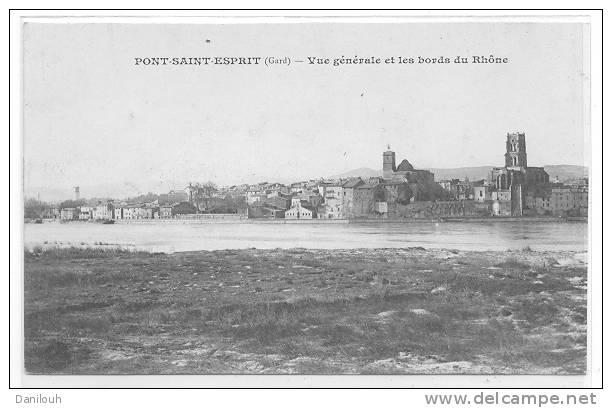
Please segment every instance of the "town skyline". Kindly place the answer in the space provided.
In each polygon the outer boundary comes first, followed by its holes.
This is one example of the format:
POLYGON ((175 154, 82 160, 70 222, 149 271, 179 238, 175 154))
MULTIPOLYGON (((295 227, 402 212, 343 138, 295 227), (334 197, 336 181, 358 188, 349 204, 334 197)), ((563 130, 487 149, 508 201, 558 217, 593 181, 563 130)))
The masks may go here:
POLYGON ((468 176, 444 174, 436 179, 432 170, 417 168, 388 147, 382 153, 382 173, 365 168, 331 178, 321 178, 283 183, 273 182, 227 186, 218 186, 213 181, 190 183, 183 189, 174 189, 162 194, 147 193, 121 199, 115 197, 101 198, 87 198, 80 195, 80 186, 75 186, 73 199, 63 201, 56 206, 38 199, 26 201, 24 217, 42 224, 42 218, 66 221, 91 221, 111 223, 117 221, 195 218, 202 217, 237 217, 241 220, 248 218, 289 219, 338 219, 439 216, 508 216, 539 215, 586 216, 588 208, 588 175, 583 168, 568 170, 567 166, 551 166, 552 178, 545 167, 529 166, 525 132, 507 133, 503 166, 471 168, 482 172, 470 181, 468 176), (562 181, 559 177, 559 172, 567 171, 562 181))
MULTIPOLYGON (((77 183, 67 188, 41 188, 35 191, 24 191, 24 199, 32 198, 44 201, 55 202, 74 199, 74 187, 79 186, 82 192, 81 197, 86 199, 105 198, 124 199, 150 193, 161 194, 176 190, 185 190, 190 181, 180 182, 180 181, 161 183, 152 182, 139 185, 129 182, 106 185, 81 185, 77 183)), ((376 169, 365 167, 361 167, 332 175, 316 177, 309 177, 298 180, 290 180, 258 179, 248 182, 229 184, 216 183, 215 180, 190 180, 194 184, 198 182, 212 182, 220 187, 226 187, 244 185, 253 185, 265 183, 278 183, 286 185, 302 181, 315 180, 345 179, 352 177, 377 177, 383 174, 382 168, 376 169)), ((462 180, 467 178, 473 181, 483 178, 487 178, 491 170, 496 165, 490 165, 449 168, 436 168, 422 167, 412 162, 417 167, 434 172, 434 176, 437 181, 447 179, 458 178, 462 180)), ((589 166, 555 164, 542 166, 548 169, 552 169, 553 178, 558 175, 563 179, 588 177, 589 166)))
MULTIPOLYGON (((190 182, 182 183, 178 182, 171 184, 167 183, 158 185, 150 183, 149 188, 129 183, 123 185, 79 185, 82 199, 114 199, 121 200, 148 194, 163 194, 172 191, 184 191, 190 182), (118 193, 108 193, 114 190, 118 193)), ((287 185, 301 181, 316 180, 346 179, 352 177, 360 177, 365 178, 382 176, 382 169, 375 169, 363 167, 327 177, 312 177, 301 180, 256 180, 252 182, 239 183, 230 185, 216 183, 212 180, 192 180, 192 183, 201 182, 212 182, 219 187, 227 188, 232 186, 253 185, 268 183, 277 183, 287 185)), ((490 170, 497 166, 479 166, 444 169, 438 168, 422 168, 425 170, 433 171, 436 181, 454 179, 463 179, 467 178, 472 181, 489 178, 490 170), (485 177, 481 177, 483 171, 487 173, 485 177), (440 171, 445 171, 444 176, 440 175, 440 171), (463 169, 464 173, 457 173, 463 169)), ((74 199, 74 189, 75 185, 70 188, 62 189, 43 189, 29 193, 24 190, 24 199, 36 199, 41 201, 56 202, 74 199)), ((543 165, 551 174, 551 178, 559 177, 562 181, 588 177, 589 166, 567 165, 543 165)))

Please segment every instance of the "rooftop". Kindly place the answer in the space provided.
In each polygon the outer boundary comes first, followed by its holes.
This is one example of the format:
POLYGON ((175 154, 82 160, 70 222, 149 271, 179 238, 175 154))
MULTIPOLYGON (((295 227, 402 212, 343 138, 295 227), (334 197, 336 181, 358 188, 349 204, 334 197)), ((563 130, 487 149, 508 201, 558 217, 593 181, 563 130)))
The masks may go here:
POLYGON ((396 171, 413 171, 414 169, 414 168, 409 162, 407 159, 404 159, 396 169, 396 171))
POLYGON ((354 188, 364 182, 363 181, 361 178, 357 177, 351 177, 353 178, 349 178, 342 186, 342 187, 347 188, 354 188))

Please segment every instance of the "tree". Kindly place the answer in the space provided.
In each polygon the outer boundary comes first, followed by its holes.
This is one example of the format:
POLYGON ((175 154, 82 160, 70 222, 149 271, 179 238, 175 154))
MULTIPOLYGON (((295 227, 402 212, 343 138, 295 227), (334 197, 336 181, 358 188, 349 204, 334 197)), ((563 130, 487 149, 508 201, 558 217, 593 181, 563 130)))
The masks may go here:
POLYGON ((31 219, 42 218, 43 211, 50 206, 46 203, 33 198, 27 198, 24 203, 24 218, 31 219))
POLYGON ((228 194, 225 199, 230 202, 231 207, 236 209, 236 213, 240 210, 242 210, 246 211, 247 207, 248 207, 243 195, 242 194, 236 195, 232 195, 228 194))
POLYGON ((182 202, 178 204, 177 204, 172 207, 172 215, 189 214, 195 214, 196 212, 196 208, 190 203, 186 202, 182 202))
POLYGON ((412 189, 409 184, 403 184, 398 187, 398 193, 397 202, 402 205, 406 205, 410 203, 413 197, 415 196, 412 189))
POLYGON ((82 199, 78 200, 66 200, 60 203, 59 207, 61 208, 59 209, 70 208, 74 208, 84 206, 86 205, 86 200, 82 199))
POLYGON ((126 201, 131 204, 138 203, 143 203, 153 202, 159 199, 159 195, 151 192, 147 192, 149 193, 138 195, 140 196, 132 197, 128 198, 126 201))
POLYGON ((190 193, 190 199, 192 204, 194 204, 197 209, 201 211, 206 211, 210 206, 211 201, 215 196, 218 191, 217 186, 213 182, 209 181, 204 183, 197 183, 194 185, 190 183, 187 187, 190 193))

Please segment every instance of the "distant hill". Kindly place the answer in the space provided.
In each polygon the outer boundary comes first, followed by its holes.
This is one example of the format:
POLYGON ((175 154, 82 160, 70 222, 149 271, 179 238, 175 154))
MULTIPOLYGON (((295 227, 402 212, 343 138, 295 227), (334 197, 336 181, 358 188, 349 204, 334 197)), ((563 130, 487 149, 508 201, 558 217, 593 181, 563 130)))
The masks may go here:
POLYGON ((549 166, 544 166, 545 170, 549 175, 551 180, 555 179, 557 176, 561 182, 565 182, 587 177, 588 177, 588 167, 575 165, 547 165, 549 166))
MULTIPOLYGON (((454 168, 428 168, 426 169, 434 173, 435 180, 454 179, 452 178, 464 180, 466 177, 473 181, 483 179, 488 179, 492 168, 497 166, 489 166, 466 167, 454 168)), ((583 166, 573 165, 549 165, 544 167, 552 180, 558 177, 561 182, 571 181, 588 176, 588 168, 583 166)), ((360 168, 336 175, 330 177, 333 178, 363 177, 363 178, 382 176, 382 170, 376 170, 369 168, 360 168)))
MULTIPOLYGON (((467 176, 470 180, 476 180, 488 177, 490 171, 493 166, 482 166, 480 167, 469 167, 445 169, 428 168, 428 170, 433 172, 436 180, 456 178, 464 179, 467 176)), ((366 178, 382 176, 382 170, 376 170, 369 168, 361 168, 353 170, 344 173, 332 176, 330 177, 335 179, 339 178, 358 177, 366 178)))
MULTIPOLYGON (((156 181, 145 182, 114 182, 86 185, 80 185, 81 198, 90 199, 96 197, 108 197, 116 199, 122 199, 130 197, 134 197, 151 192, 156 193, 167 192, 172 189, 183 189, 186 183, 170 181, 163 183, 156 181)), ((25 195, 31 197, 37 197, 39 194, 41 200, 51 202, 59 202, 65 200, 74 198, 74 193, 72 188, 59 188, 44 186, 38 186, 34 187, 30 187, 25 191, 25 195)))
MULTIPOLYGON (((439 169, 437 168, 427 169, 433 172, 436 180, 450 179, 454 178, 463 179, 467 176, 471 181, 489 178, 491 169, 499 166, 481 166, 477 167, 466 167, 446 169, 439 169)), ((583 166, 573 165, 549 165, 544 167, 545 171, 549 174, 551 180, 555 179, 555 177, 558 177, 559 181, 564 182, 571 181, 585 177, 588 177, 588 168, 583 166)))
POLYGON ((378 177, 383 175, 382 170, 376 170, 369 168, 363 167, 343 173, 331 176, 328 178, 335 179, 354 177, 360 177, 364 178, 373 177, 378 177))
POLYGON ((466 167, 442 169, 438 168, 432 168, 426 169, 434 173, 435 180, 456 179, 463 179, 467 178, 472 181, 484 179, 488 179, 490 176, 491 169, 496 166, 480 166, 476 167, 466 167))

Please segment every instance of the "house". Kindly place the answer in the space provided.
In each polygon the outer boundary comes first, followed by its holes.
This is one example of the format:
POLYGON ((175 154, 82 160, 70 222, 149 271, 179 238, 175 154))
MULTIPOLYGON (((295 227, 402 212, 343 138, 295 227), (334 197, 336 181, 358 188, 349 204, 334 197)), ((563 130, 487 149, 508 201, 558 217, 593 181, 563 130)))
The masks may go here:
POLYGON ((280 197, 275 197, 267 198, 261 202, 263 203, 261 204, 266 204, 279 209, 285 210, 291 207, 291 198, 283 196, 278 196, 280 197))
POLYGON ((337 199, 342 200, 342 183, 320 183, 317 187, 318 193, 322 196, 324 200, 333 199, 337 199))
POLYGON ((165 219, 170 218, 172 218, 172 213, 173 205, 167 204, 159 206, 159 218, 165 219))
POLYGON ((90 206, 80 206, 79 220, 88 220, 93 219, 93 215, 95 208, 96 207, 90 206))
POLYGON ((550 191, 547 195, 543 194, 539 194, 535 195, 532 193, 528 193, 525 197, 525 206, 524 213, 527 215, 548 215, 552 213, 551 204, 551 194, 550 191))
POLYGON ((272 218, 276 219, 281 218, 285 218, 285 214, 286 210, 284 207, 280 207, 268 202, 263 203, 256 203, 248 207, 248 212, 247 214, 248 218, 272 218))
POLYGON ((458 179, 442 180, 437 182, 438 185, 444 189, 447 193, 450 200, 468 200, 475 199, 474 192, 474 184, 470 182, 468 178, 466 178, 463 180, 458 179))
POLYGON ((49 208, 45 208, 42 213, 42 218, 45 219, 59 219, 61 215, 59 208, 55 207, 51 207, 49 208))
POLYGON ((77 208, 62 208, 60 214, 60 219, 65 221, 72 220, 77 220, 79 216, 79 209, 77 208))
POLYGON ((318 190, 313 191, 307 190, 303 190, 302 192, 297 194, 297 197, 299 197, 301 201, 306 201, 313 207, 317 207, 323 202, 323 198, 318 192, 318 190))
POLYGON ((473 185, 467 177, 463 181, 459 181, 456 187, 457 191, 456 200, 470 200, 474 199, 474 194, 473 185))
POLYGON ((292 207, 286 210, 284 215, 286 219, 310 219, 317 218, 317 208, 310 205, 307 201, 302 201, 298 198, 292 199, 292 207))
POLYGON ((344 213, 343 196, 343 189, 341 183, 321 183, 318 187, 319 196, 321 196, 323 201, 318 207, 318 217, 328 219, 340 219, 345 217, 344 213))
POLYGON ((289 188, 280 183, 269 183, 265 186, 265 190, 267 198, 280 197, 278 196, 288 195, 290 192, 289 188))
POLYGON ((306 182, 305 187, 310 190, 315 190, 317 189, 319 184, 323 179, 311 179, 306 182))
POLYGON ((290 185, 290 192, 293 193, 301 193, 306 187, 308 183, 306 182, 295 182, 290 185))
POLYGON ((353 202, 351 210, 351 216, 366 216, 374 213, 374 192, 377 185, 372 184, 368 183, 364 183, 354 188, 353 193, 353 202))
POLYGON ((128 220, 137 218, 137 214, 139 206, 138 204, 130 204, 121 207, 122 219, 126 219, 128 220))
POLYGON ((136 214, 136 218, 139 219, 150 219, 159 218, 159 207, 154 206, 145 204, 137 207, 135 212, 136 214))
POLYGON ((552 188, 550 200, 550 208, 554 216, 586 216, 588 213, 588 188, 581 186, 563 186, 552 188))
POLYGON ((247 205, 251 205, 255 203, 260 202, 264 199, 268 197, 265 191, 255 187, 250 187, 246 192, 246 199, 247 205))
POLYGON ((349 217, 353 214, 354 194, 355 188, 365 183, 360 177, 354 177, 350 178, 342 184, 342 192, 343 206, 345 214, 349 217))
POLYGON ((481 180, 473 183, 473 197, 474 201, 479 202, 491 201, 491 192, 490 188, 488 184, 485 180, 481 180))
POLYGON ((549 215, 552 213, 551 202, 552 188, 562 186, 549 183, 543 183, 529 189, 524 196, 524 207, 523 211, 524 215, 549 215))
POLYGON ((382 194, 382 197, 377 197, 376 201, 381 202, 383 201, 388 203, 388 206, 395 206, 396 202, 398 204, 405 205, 414 202, 418 194, 418 184, 413 183, 409 183, 405 180, 397 179, 392 180, 386 180, 382 183, 380 185, 383 190, 380 194, 382 194))
POLYGON ((123 219, 123 208, 127 205, 125 204, 117 204, 114 209, 114 219, 117 220, 123 219))
POLYGON ((103 203, 99 202, 97 206, 93 207, 92 214, 91 218, 95 220, 109 220, 114 218, 114 207, 112 203, 103 203))

